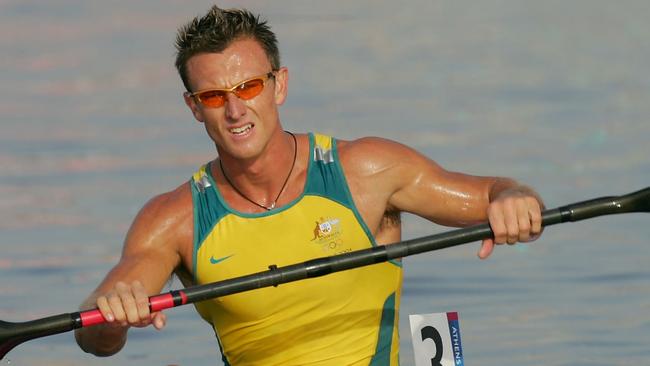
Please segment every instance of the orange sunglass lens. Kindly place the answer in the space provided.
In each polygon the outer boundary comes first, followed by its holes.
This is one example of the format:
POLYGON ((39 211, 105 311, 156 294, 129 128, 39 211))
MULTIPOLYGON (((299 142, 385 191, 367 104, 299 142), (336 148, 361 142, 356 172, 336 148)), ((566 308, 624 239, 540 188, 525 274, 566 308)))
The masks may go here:
POLYGON ((208 91, 201 93, 197 95, 201 103, 209 107, 219 107, 225 104, 226 97, 226 93, 223 91, 214 90, 216 91, 208 91))
POLYGON ((238 86, 233 92, 238 97, 244 100, 247 100, 253 98, 261 93, 264 87, 264 80, 260 79, 253 79, 255 80, 250 80, 238 86))
POLYGON ((255 79, 244 82, 231 89, 207 90, 199 93, 195 95, 202 104, 208 107, 215 108, 223 106, 227 99, 227 93, 231 92, 241 99, 246 100, 252 99, 261 93, 264 87, 264 79, 255 79))

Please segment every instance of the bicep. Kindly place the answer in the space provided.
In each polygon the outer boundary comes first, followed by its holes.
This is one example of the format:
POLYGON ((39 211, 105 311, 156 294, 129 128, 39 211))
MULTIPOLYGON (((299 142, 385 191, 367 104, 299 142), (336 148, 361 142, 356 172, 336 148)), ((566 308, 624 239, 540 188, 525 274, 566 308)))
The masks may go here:
POLYGON ((410 149, 405 147, 404 156, 394 173, 397 181, 394 191, 389 199, 389 205, 403 211, 412 213, 443 225, 452 226, 464 226, 486 220, 487 210, 489 203, 489 191, 496 178, 492 177, 479 177, 445 170, 435 162, 410 149))
POLYGON ((179 239, 177 233, 181 231, 176 227, 182 220, 168 215, 161 198, 154 198, 138 214, 127 234, 119 261, 110 271, 94 292, 95 296, 105 293, 113 288, 117 282, 131 283, 136 280, 140 281, 144 286, 149 294, 158 294, 170 277, 175 268, 180 265, 179 239))

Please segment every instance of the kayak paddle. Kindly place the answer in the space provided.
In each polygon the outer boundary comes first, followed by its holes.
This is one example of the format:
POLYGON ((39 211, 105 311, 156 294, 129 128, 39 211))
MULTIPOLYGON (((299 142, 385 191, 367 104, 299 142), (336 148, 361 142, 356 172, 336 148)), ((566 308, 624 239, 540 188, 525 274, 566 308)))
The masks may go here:
MULTIPOLYGON (((152 312, 223 296, 300 280, 322 276, 332 273, 383 262, 412 255, 481 240, 493 236, 491 227, 487 223, 404 241, 389 245, 383 245, 333 256, 318 258, 301 263, 280 267, 273 265, 269 266, 269 270, 208 284, 194 286, 149 297, 149 307, 152 312)), ((98 309, 62 314, 20 323, 0 321, 0 360, 16 346, 29 340, 70 331, 74 329, 105 323, 105 320, 98 309)), ((547 226, 567 222, 577 221, 605 215, 640 212, 650 212, 650 186, 639 191, 620 196, 603 197, 571 204, 542 212, 542 225, 547 226)))

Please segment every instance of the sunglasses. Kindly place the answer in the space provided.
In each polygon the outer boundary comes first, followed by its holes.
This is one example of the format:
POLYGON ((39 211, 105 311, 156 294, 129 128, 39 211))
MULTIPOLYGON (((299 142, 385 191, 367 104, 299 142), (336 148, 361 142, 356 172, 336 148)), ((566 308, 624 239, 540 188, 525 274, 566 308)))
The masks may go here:
POLYGON ((230 88, 224 88, 206 89, 192 93, 188 92, 183 93, 187 97, 192 97, 197 101, 203 105, 210 108, 217 108, 223 106, 227 99, 227 94, 231 93, 243 100, 249 100, 257 96, 263 91, 265 82, 270 78, 275 76, 273 71, 266 74, 245 80, 237 84, 230 88))

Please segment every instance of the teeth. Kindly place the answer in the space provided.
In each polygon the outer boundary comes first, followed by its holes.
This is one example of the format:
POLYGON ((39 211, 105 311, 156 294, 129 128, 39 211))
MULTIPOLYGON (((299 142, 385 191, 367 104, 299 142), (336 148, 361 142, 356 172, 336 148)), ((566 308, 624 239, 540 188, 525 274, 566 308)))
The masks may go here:
POLYGON ((252 124, 248 124, 238 128, 233 128, 229 130, 231 133, 236 134, 242 134, 246 132, 250 129, 252 128, 252 124))

